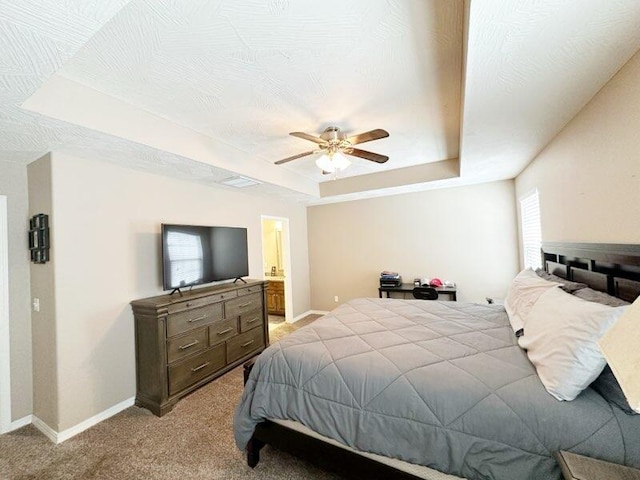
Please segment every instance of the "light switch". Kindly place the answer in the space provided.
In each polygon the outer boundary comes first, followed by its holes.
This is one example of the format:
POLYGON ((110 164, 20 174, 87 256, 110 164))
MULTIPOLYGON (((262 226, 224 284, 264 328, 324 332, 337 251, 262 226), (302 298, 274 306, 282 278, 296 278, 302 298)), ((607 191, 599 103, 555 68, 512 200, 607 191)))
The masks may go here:
POLYGON ((39 298, 33 298, 33 310, 37 312, 41 311, 40 310, 40 302, 39 298))

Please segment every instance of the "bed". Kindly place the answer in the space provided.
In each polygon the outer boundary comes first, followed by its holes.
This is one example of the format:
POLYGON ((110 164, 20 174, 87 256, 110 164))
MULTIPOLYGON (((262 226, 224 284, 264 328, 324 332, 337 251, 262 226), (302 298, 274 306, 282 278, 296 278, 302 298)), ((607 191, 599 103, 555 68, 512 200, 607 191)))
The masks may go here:
MULTIPOLYGON (((533 478, 547 479, 560 478, 560 471, 553 456, 558 450, 566 450, 640 468, 640 415, 629 416, 589 387, 571 402, 559 402, 548 394, 516 338, 503 307, 492 305, 369 298, 350 301, 316 322, 288 336, 262 353, 251 370, 234 422, 237 446, 246 450, 250 467, 259 461, 259 449, 266 443, 312 459, 324 466, 355 478, 456 478, 449 475, 472 479, 533 478)), ((631 302, 640 294, 640 247, 626 245, 544 244, 542 253, 544 266, 550 272, 567 279, 580 280, 594 289, 631 302)))

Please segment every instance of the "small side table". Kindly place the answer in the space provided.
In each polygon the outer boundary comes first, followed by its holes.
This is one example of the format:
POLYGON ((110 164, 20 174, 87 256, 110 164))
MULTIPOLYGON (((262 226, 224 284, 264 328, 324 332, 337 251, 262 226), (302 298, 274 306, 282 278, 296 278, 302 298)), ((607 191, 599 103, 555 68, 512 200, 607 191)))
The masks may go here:
POLYGON ((640 480, 640 470, 633 468, 612 463, 565 451, 559 451, 555 455, 562 471, 564 480, 640 480))

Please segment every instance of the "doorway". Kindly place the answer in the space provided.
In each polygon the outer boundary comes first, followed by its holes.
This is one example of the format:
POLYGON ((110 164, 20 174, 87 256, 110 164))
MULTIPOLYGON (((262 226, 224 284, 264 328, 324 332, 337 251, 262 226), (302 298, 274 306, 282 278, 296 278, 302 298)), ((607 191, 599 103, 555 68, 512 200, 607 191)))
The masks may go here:
POLYGON ((10 332, 9 317, 9 275, 8 252, 8 232, 7 209, 7 197, 0 194, 0 434, 7 432, 11 429, 11 399, 10 366, 10 340, 9 336, 10 332))
POLYGON ((290 251, 289 221, 286 217, 263 216, 261 218, 262 230, 263 278, 267 283, 267 308, 270 324, 275 324, 292 321, 292 286, 290 251))

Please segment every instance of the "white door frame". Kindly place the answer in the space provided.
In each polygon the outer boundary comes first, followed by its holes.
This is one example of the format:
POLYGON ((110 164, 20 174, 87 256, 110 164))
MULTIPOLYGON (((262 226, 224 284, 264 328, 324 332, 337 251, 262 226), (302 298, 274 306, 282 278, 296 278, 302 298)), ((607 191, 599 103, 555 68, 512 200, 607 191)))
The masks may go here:
POLYGON ((10 332, 9 315, 9 275, 8 252, 8 242, 7 197, 0 194, 0 434, 7 432, 11 429, 11 388, 10 365, 10 340, 9 336, 10 332))
MULTIPOLYGON (((292 285, 291 266, 290 243, 290 228, 289 219, 285 217, 281 217, 265 215, 261 215, 261 238, 262 240, 263 224, 263 220, 272 220, 282 222, 283 227, 282 234, 282 251, 284 267, 284 273, 285 277, 284 281, 285 299, 285 322, 291 322, 293 318, 292 285)), ((265 260, 264 253, 264 245, 262 251, 262 262, 261 269, 264 269, 265 260)))

